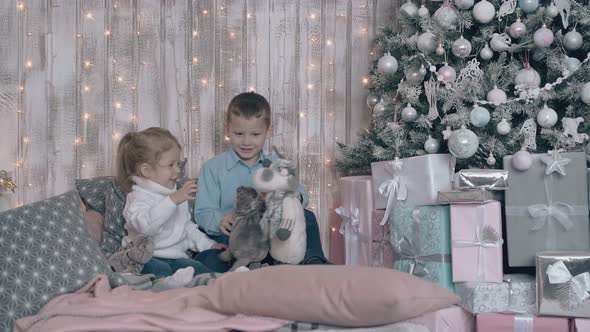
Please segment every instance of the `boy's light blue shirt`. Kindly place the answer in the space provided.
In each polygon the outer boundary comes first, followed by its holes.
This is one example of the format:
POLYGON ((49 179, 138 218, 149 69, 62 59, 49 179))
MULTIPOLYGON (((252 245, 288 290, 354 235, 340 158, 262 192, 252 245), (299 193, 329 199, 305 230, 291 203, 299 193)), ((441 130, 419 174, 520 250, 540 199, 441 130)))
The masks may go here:
MULTIPOLYGON (((206 231, 209 235, 220 235, 220 224, 224 216, 234 210, 234 202, 236 191, 239 186, 252 186, 252 176, 254 172, 262 167, 264 159, 274 160, 275 156, 266 155, 261 151, 257 162, 251 167, 245 164, 235 152, 233 149, 216 156, 205 163, 202 168, 198 178, 198 191, 194 214, 196 223, 206 231)), ((307 204, 308 196, 300 183, 298 190, 302 195, 304 208, 307 204)))

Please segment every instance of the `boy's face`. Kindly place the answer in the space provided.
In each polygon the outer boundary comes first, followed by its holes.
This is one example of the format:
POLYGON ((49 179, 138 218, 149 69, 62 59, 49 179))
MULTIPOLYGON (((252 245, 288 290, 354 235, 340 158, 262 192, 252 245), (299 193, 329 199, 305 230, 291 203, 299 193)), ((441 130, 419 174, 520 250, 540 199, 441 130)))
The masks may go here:
POLYGON ((226 133, 229 138, 230 144, 232 148, 241 159, 249 166, 253 166, 259 159, 259 154, 262 149, 266 139, 269 129, 262 116, 246 118, 242 116, 238 116, 231 114, 229 123, 227 124, 226 133))

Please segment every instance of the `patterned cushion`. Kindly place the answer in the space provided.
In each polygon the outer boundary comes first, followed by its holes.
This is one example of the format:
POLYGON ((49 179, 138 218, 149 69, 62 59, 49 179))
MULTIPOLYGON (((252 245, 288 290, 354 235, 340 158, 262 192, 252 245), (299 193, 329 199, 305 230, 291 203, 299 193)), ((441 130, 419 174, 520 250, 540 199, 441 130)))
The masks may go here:
POLYGON ((96 178, 76 180, 76 186, 83 200, 88 207, 104 214, 104 224, 102 232, 102 238, 100 246, 104 254, 108 257, 120 249, 122 238, 127 234, 124 227, 125 220, 122 214, 125 205, 126 195, 116 183, 115 177, 98 177, 96 178))
POLYGON ((79 203, 79 197, 76 191, 70 192, 38 202, 0 213, 0 331, 11 331, 15 319, 34 314, 51 299, 60 294, 75 291, 92 279, 97 272, 111 275, 107 260, 89 234, 79 203))

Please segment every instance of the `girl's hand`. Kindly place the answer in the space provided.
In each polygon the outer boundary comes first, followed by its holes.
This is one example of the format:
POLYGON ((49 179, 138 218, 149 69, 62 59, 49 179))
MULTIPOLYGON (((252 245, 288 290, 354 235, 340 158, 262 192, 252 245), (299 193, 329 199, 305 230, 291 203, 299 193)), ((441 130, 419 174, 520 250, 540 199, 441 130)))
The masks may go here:
POLYGON ((235 219, 235 215, 234 213, 230 213, 226 215, 225 215, 220 225, 220 229, 223 234, 229 236, 235 219))
POLYGON ((171 195, 170 196, 171 200, 177 205, 178 205, 186 201, 192 200, 196 200, 196 196, 192 194, 197 193, 198 189, 198 188, 197 184, 193 181, 189 181, 184 184, 180 189, 171 195))
POLYGON ((226 244, 218 243, 214 244, 210 249, 226 249, 229 247, 226 244))

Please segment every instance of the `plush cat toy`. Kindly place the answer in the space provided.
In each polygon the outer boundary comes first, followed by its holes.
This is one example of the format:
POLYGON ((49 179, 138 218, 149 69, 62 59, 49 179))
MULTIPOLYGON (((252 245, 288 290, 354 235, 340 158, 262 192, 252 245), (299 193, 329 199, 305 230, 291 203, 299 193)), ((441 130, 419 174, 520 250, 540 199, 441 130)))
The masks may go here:
POLYGON ((303 207, 299 199, 298 182, 295 166, 292 161, 284 159, 275 149, 275 153, 280 157, 273 161, 270 165, 257 170, 253 175, 253 187, 260 192, 266 193, 266 208, 262 220, 270 224, 270 254, 274 259, 283 263, 298 264, 303 261, 306 249, 306 227, 303 207))
POLYGON ((135 240, 131 241, 128 245, 122 248, 109 257, 108 261, 110 265, 115 272, 128 273, 134 273, 139 274, 143 268, 143 266, 153 257, 154 245, 153 241, 150 237, 144 236, 138 236, 135 240))
POLYGON ((264 209, 264 201, 255 189, 242 186, 237 189, 235 205, 235 220, 229 238, 229 248, 219 255, 220 259, 227 262, 231 261, 234 256, 236 260, 229 271, 233 271, 242 266, 247 266, 252 262, 256 263, 262 261, 268 254, 270 245, 269 240, 269 227, 268 223, 261 220, 264 209))

